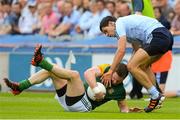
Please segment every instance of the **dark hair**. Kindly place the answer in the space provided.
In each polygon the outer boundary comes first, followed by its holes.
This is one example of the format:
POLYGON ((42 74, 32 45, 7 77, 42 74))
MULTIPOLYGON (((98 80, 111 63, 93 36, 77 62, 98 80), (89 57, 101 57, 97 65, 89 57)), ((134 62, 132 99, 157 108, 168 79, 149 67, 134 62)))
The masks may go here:
POLYGON ((96 3, 100 2, 104 5, 105 5, 105 1, 103 0, 96 0, 96 3))
POLYGON ((128 72, 127 65, 123 63, 119 63, 117 67, 116 68, 115 73, 116 71, 118 75, 124 79, 125 79, 128 74, 128 72))
POLYGON ((114 1, 108 1, 107 0, 106 5, 108 4, 112 4, 114 8, 116 5, 114 1))
POLYGON ((102 33, 102 28, 108 26, 108 24, 110 21, 115 22, 116 22, 117 19, 115 17, 111 16, 107 16, 103 18, 100 23, 100 29, 102 33))
POLYGON ((161 14, 162 12, 162 11, 161 7, 156 6, 158 7, 153 7, 154 11, 156 8, 161 14))

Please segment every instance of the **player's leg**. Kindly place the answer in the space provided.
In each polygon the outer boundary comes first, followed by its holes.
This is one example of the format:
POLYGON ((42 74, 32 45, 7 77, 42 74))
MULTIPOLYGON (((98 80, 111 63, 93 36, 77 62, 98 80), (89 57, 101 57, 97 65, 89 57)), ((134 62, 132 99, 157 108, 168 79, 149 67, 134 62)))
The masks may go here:
POLYGON ((9 88, 11 88, 13 94, 16 95, 20 94, 23 90, 27 89, 35 84, 37 84, 41 83, 47 79, 48 77, 49 79, 50 74, 49 72, 44 70, 42 70, 38 71, 38 72, 34 74, 30 77, 28 79, 22 80, 19 82, 15 82, 11 81, 6 78, 4 78, 4 80, 6 84, 9 88))
POLYGON ((147 69, 148 69, 150 64, 151 64, 151 62, 155 61, 159 58, 157 57, 153 57, 149 56, 147 52, 144 50, 140 48, 134 55, 132 59, 131 58, 131 62, 130 60, 127 66, 128 68, 128 69, 131 73, 138 81, 140 83, 146 88, 151 95, 151 99, 149 107, 148 105, 149 110, 145 112, 149 112, 153 110, 158 104, 161 97, 162 96, 160 94, 156 88, 153 84, 151 79, 153 79, 149 77, 148 73, 146 73, 147 69), (154 104, 151 104, 152 103, 154 104))
POLYGON ((149 66, 144 66, 148 63, 151 58, 144 50, 140 48, 134 55, 128 63, 127 68, 128 66, 128 69, 137 80, 147 89, 148 89, 154 84, 151 81, 151 80, 145 71, 147 69, 148 69, 149 66))
POLYGON ((73 70, 68 70, 60 67, 56 65, 54 65, 45 60, 42 55, 41 50, 42 46, 37 46, 35 51, 34 56, 32 60, 32 65, 38 66, 52 73, 56 76, 60 78, 68 80, 67 81, 67 86, 65 100, 66 104, 68 108, 68 110, 73 111, 83 111, 81 112, 90 111, 92 108, 91 104, 89 101, 86 95, 84 86, 82 81, 78 72, 73 70))
POLYGON ((83 83, 78 72, 73 70, 69 70, 62 68, 58 67, 60 66, 54 65, 53 66, 53 67, 51 71, 54 74, 59 77, 67 80, 67 90, 66 95, 69 96, 77 96, 81 95, 85 92, 84 88, 83 83))
MULTIPOLYGON (((60 73, 56 73, 55 77, 50 77, 53 78, 53 82, 56 89, 57 96, 56 97, 58 101, 65 110, 70 111, 86 112, 91 110, 92 108, 91 104, 88 99, 85 92, 83 83, 80 78, 80 76, 78 72, 69 70, 70 78, 69 77, 67 81, 66 79, 66 83, 64 83, 64 85, 61 83, 60 82, 64 81, 64 78, 61 78, 61 79, 56 75, 60 73)), ((60 70, 58 67, 57 71, 62 71, 61 67, 60 70)))
POLYGON ((50 72, 51 72, 57 76, 57 77, 65 79, 68 81, 67 86, 67 95, 70 96, 78 96, 84 94, 85 90, 84 89, 83 83, 78 72, 77 71, 65 69, 60 67, 56 65, 54 65, 50 63, 44 59, 42 54, 41 51, 42 46, 40 45, 39 44, 36 48, 34 53, 34 57, 32 59, 32 65, 41 67, 42 68, 50 72))

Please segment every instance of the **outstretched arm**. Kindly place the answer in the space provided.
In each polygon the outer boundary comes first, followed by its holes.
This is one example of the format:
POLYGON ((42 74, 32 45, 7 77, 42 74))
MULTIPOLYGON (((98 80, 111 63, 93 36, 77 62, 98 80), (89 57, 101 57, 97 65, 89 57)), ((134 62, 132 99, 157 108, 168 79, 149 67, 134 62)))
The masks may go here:
POLYGON ((118 106, 120 111, 126 113, 130 112, 129 111, 129 110, 126 100, 124 99, 125 100, 121 100, 117 101, 118 106))
POLYGON ((125 54, 126 44, 126 40, 127 42, 126 37, 127 36, 122 36, 118 41, 118 47, 115 54, 113 61, 113 62, 109 71, 102 76, 102 83, 103 81, 104 85, 109 86, 107 85, 111 86, 111 83, 112 73, 116 71, 115 70, 116 66, 120 63, 125 54))

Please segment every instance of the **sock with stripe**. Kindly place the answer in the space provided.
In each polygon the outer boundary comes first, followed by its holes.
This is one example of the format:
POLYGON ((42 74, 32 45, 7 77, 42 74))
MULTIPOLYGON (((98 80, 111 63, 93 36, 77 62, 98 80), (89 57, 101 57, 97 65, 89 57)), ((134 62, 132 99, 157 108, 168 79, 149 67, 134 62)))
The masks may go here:
POLYGON ((51 71, 53 67, 53 65, 46 60, 44 58, 39 64, 40 67, 48 71, 51 71))
POLYGON ((32 86, 32 85, 29 80, 23 80, 19 82, 19 90, 22 91, 26 89, 27 89, 32 86))
POLYGON ((152 87, 148 89, 148 91, 151 95, 152 100, 153 99, 157 99, 159 97, 159 93, 155 86, 152 86, 152 87))

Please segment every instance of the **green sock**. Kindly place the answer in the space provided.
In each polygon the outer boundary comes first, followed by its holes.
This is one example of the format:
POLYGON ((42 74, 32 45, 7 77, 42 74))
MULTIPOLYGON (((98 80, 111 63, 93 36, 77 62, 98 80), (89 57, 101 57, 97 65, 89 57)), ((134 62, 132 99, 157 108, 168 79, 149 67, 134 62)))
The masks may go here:
POLYGON ((22 80, 21 82, 20 80, 19 86, 19 90, 22 91, 32 86, 32 85, 29 80, 22 80))
POLYGON ((53 67, 53 65, 44 59, 39 63, 39 65, 40 67, 48 71, 51 71, 53 67))

